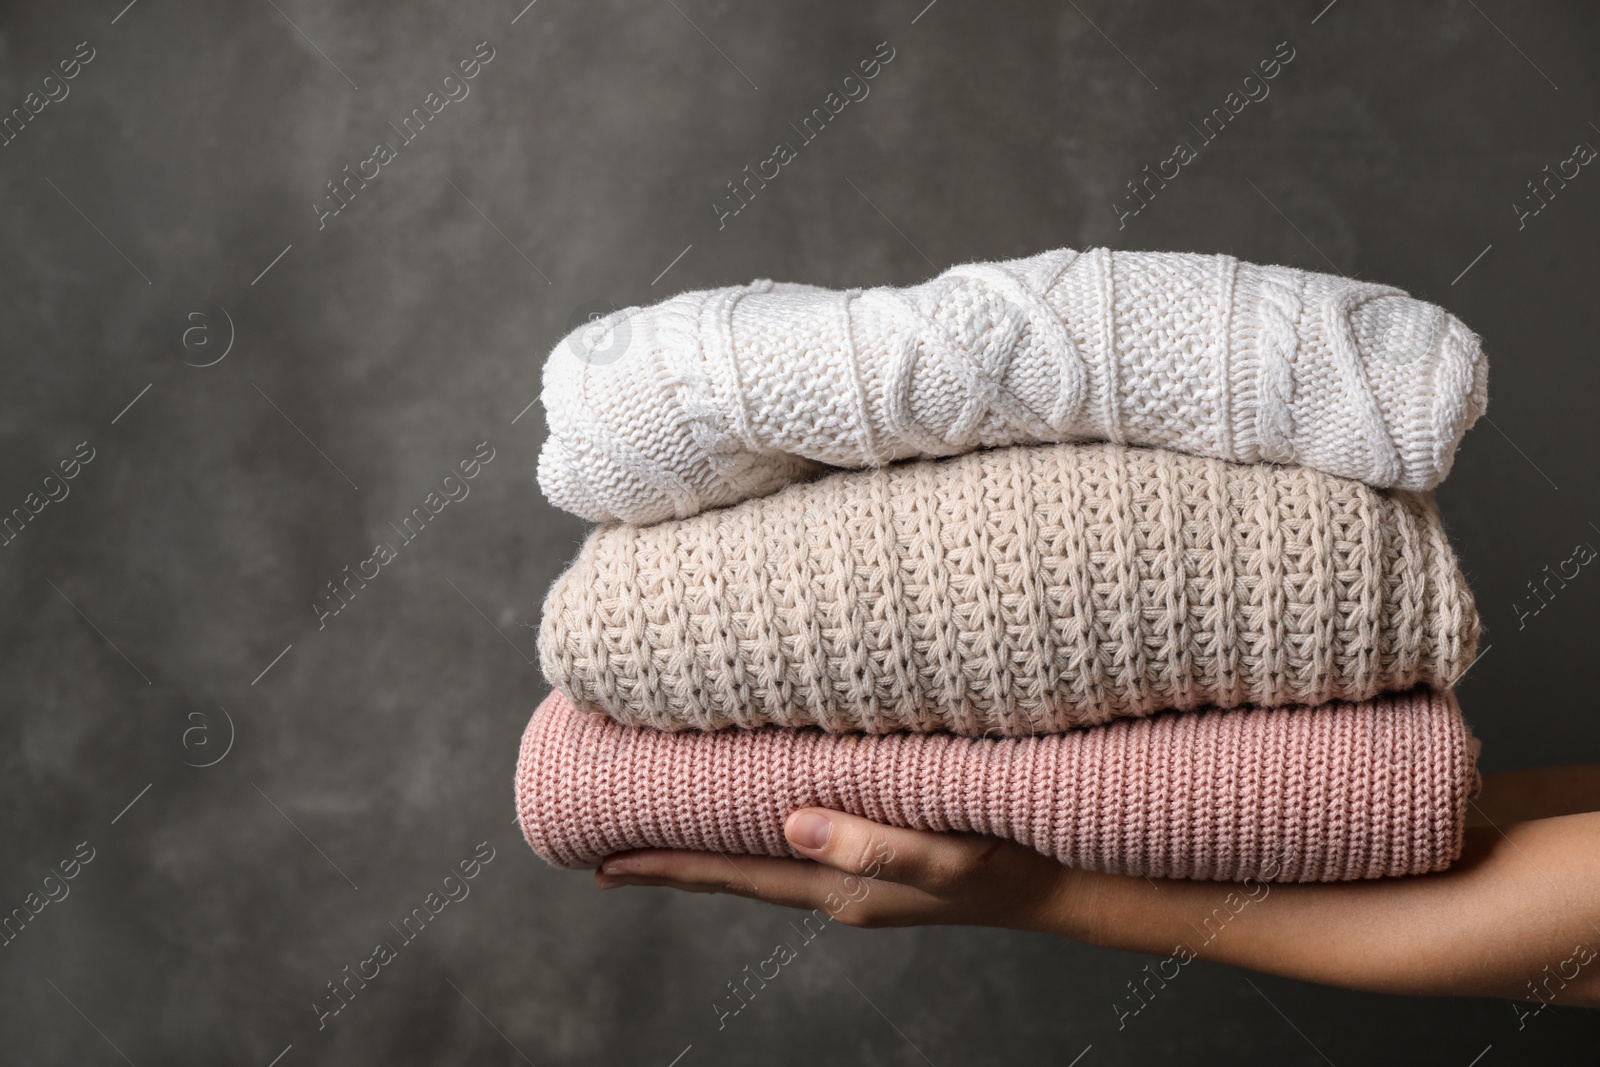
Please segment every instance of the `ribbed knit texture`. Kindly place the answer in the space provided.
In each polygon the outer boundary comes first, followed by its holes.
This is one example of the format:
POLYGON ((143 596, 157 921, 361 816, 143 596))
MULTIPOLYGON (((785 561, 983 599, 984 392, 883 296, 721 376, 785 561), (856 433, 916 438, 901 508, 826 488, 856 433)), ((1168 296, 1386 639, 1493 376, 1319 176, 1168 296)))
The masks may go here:
POLYGON ((633 848, 659 847, 773 856, 794 855, 783 835, 784 820, 797 807, 821 806, 907 829, 978 832, 1017 841, 1065 864, 1113 873, 1196 879, 1316 882, 1423 873, 1445 869, 1460 853, 1468 799, 1478 791, 1476 745, 1451 696, 1424 691, 1362 703, 1288 709, 1215 711, 1132 720, 1063 734, 1021 739, 963 739, 944 734, 835 735, 812 729, 669 733, 627 726, 576 711, 558 691, 541 704, 524 735, 517 773, 517 810, 527 842, 549 863, 566 868, 593 867, 605 856, 633 848))
POLYGON ((1458 442, 1486 404, 1487 364, 1477 338, 1457 319, 1394 288, 1281 267, 1249 265, 1226 256, 1098 251, 1059 250, 1008 262, 959 266, 919 286, 842 292, 770 282, 680 295, 647 309, 631 308, 580 328, 557 345, 544 368, 543 400, 550 432, 539 461, 539 483, 553 504, 594 521, 655 522, 762 495, 825 464, 853 469, 916 456, 954 455, 984 446, 1087 440, 1146 445, 1241 462, 1291 462, 1384 487, 1429 490, 1448 473, 1458 442))
POLYGON ((539 645, 543 669, 581 708, 664 729, 818 725, 833 731, 943 730, 970 736, 1044 733, 1164 710, 1357 700, 1422 684, 1446 689, 1471 661, 1479 627, 1472 601, 1429 496, 1381 491, 1301 467, 1247 466, 1115 445, 1058 445, 1001 449, 831 476, 724 509, 648 527, 602 526, 546 598, 539 645))

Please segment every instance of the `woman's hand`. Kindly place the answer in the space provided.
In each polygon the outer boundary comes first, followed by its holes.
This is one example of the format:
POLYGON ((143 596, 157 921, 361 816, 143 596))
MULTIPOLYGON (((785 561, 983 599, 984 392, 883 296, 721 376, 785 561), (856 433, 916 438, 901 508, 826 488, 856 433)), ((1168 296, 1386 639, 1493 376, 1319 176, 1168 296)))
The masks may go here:
POLYGON ((811 807, 793 812, 784 827, 791 845, 810 859, 802 860, 669 850, 642 850, 609 857, 595 874, 602 889, 628 885, 669 887, 694 892, 730 893, 796 908, 821 909, 849 926, 876 927, 928 924, 963 924, 1059 931, 1069 923, 1073 888, 1085 873, 1062 865, 1019 844, 971 834, 941 834, 883 826, 853 815, 811 807))
MULTIPOLYGON (((1232 883, 1152 879, 1070 869, 1017 844, 974 835, 929 833, 882 826, 856 816, 813 808, 797 810, 787 821, 785 834, 806 860, 645 849, 611 856, 595 874, 600 887, 665 886, 695 892, 731 893, 795 908, 819 909, 849 925, 969 924, 1047 931, 1102 945, 1164 956, 1175 967, 1197 957, 1315 982, 1388 993, 1502 996, 1534 1003, 1600 1007, 1600 814, 1555 814, 1576 804, 1541 800, 1523 806, 1547 816, 1496 825, 1489 820, 1505 809, 1496 802, 1468 834, 1463 856, 1449 871, 1434 875, 1327 884, 1232 883)), ((1521 781, 1484 792, 1533 797, 1521 781)))

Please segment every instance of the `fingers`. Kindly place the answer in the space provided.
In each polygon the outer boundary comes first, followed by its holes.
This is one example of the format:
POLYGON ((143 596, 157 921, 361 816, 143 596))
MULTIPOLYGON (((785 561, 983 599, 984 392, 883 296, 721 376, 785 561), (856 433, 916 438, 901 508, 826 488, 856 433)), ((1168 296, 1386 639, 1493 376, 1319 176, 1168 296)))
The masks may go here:
POLYGON ((665 886, 689 891, 730 893, 791 907, 823 910, 851 926, 883 926, 930 922, 1046 928, 1063 903, 1074 898, 1075 880, 1083 875, 1019 844, 971 834, 938 833, 883 826, 856 816, 819 808, 805 808, 792 813, 784 826, 788 841, 806 860, 653 849, 620 854, 604 860, 595 877, 602 889, 625 885, 665 886))
POLYGON ((856 816, 820 808, 804 808, 791 814, 785 825, 786 835, 796 850, 811 859, 841 871, 903 884, 937 895, 949 894, 968 880, 1002 844, 999 840, 969 835, 920 831, 884 826, 856 816))
POLYGON ((678 850, 644 849, 608 857, 596 872, 596 881, 603 889, 624 884, 666 884, 699 891, 729 893, 781 903, 808 898, 823 874, 814 864, 795 860, 678 850))
POLYGON ((1076 898, 1083 874, 1017 843, 974 834, 938 833, 883 826, 855 816, 814 807, 793 812, 786 824, 786 835, 796 850, 824 865, 905 887, 919 895, 925 920, 1047 929, 1064 905, 1076 898))
POLYGON ((607 858, 596 873, 596 882, 602 889, 623 886, 660 886, 692 892, 729 893, 788 907, 824 911, 828 916, 856 926, 903 925, 928 919, 930 902, 926 895, 908 887, 845 873, 810 861, 669 850, 640 850, 607 858))

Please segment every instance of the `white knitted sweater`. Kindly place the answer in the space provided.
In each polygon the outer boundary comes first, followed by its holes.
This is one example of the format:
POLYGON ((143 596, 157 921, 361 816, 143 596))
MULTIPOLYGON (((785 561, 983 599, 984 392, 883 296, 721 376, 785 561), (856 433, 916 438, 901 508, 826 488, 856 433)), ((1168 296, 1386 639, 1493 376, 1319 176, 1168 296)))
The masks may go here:
POLYGON ((551 503, 591 520, 646 523, 693 514, 770 492, 825 465, 858 469, 916 456, 954 455, 987 446, 1093 440, 1151 446, 1240 462, 1290 462, 1384 487, 1427 490, 1446 476, 1461 436, 1485 409, 1487 365, 1477 338, 1457 319, 1394 288, 1214 255, 1127 252, 1054 250, 1021 260, 960 266, 916 287, 843 291, 759 281, 749 286, 681 294, 653 307, 627 309, 579 329, 557 346, 545 367, 543 398, 550 433, 539 460, 539 482, 551 503))

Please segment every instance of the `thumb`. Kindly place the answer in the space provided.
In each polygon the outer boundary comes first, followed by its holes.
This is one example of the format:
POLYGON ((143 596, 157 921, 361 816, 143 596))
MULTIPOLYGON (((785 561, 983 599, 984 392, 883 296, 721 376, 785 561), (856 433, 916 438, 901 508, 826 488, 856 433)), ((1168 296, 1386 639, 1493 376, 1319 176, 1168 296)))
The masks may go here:
POLYGON ((891 881, 936 894, 950 891, 1001 842, 972 835, 928 832, 886 826, 849 814, 821 808, 803 808, 792 813, 785 822, 785 834, 790 844, 805 857, 848 874, 891 881))

